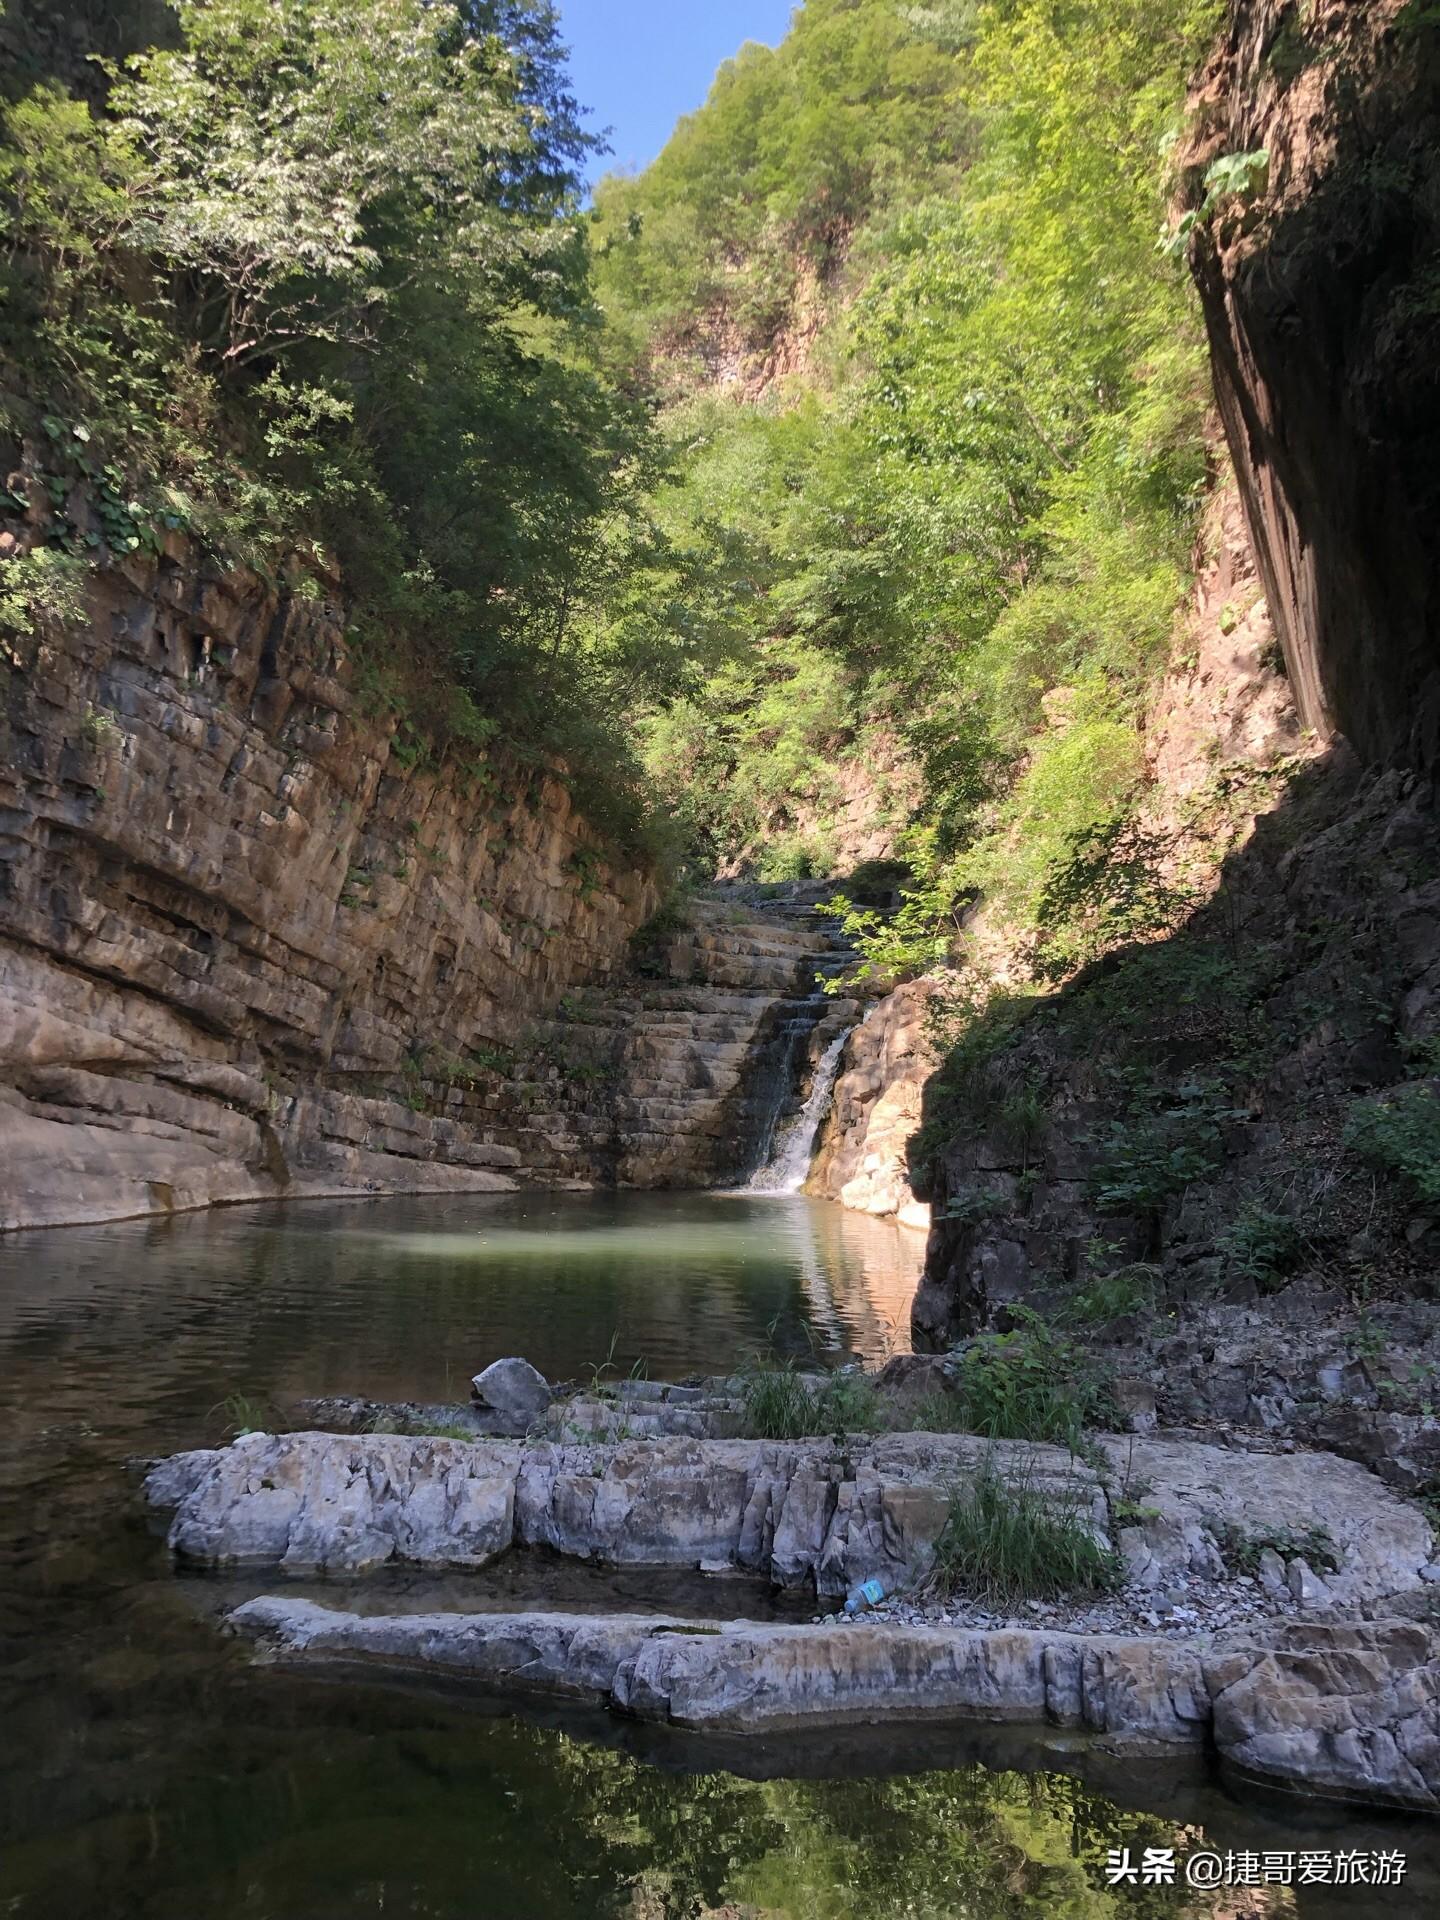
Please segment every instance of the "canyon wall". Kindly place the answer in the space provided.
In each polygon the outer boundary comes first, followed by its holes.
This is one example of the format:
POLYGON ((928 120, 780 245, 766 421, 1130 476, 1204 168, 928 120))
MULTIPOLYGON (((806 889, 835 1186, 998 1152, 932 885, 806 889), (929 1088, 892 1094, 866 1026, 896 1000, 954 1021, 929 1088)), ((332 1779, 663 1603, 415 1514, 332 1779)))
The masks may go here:
POLYGON ((92 575, 88 620, 13 642, 0 669, 0 1226, 110 1218, 283 1193, 388 1189, 491 1189, 508 1184, 520 1152, 497 1139, 492 1112, 468 1096, 487 1059, 571 988, 618 974, 656 896, 645 873, 613 869, 560 779, 495 750, 483 767, 417 764, 389 718, 371 709, 337 601, 211 568, 177 539, 161 558, 118 562, 92 575))
POLYGON ((862 1213, 897 1218, 901 1224, 920 1230, 929 1227, 929 1209, 912 1192, 908 1166, 910 1142, 921 1121, 924 1085, 938 1062, 927 1015, 940 983, 928 978, 906 983, 868 1007, 846 1043, 831 1108, 821 1131, 807 1191, 862 1213))
POLYGON ((1440 743, 1435 537, 1440 409, 1440 30, 1426 4, 1231 0, 1224 37, 1195 91, 1183 170, 1195 225, 1190 252, 1212 348, 1215 387, 1259 582, 1253 587, 1232 525, 1218 563, 1234 577, 1201 581, 1198 671, 1171 679, 1146 734, 1156 789, 1173 797, 1167 823, 1203 833, 1221 867, 1214 893, 1165 941, 1113 953, 1039 1007, 1000 1010, 1011 1026, 974 1070, 955 1060, 927 1093, 930 1145, 919 1175, 936 1213, 914 1322, 919 1339, 941 1345, 1023 1303, 1049 1310, 1071 1300, 1260 1299, 1299 1276, 1346 1289, 1422 1294, 1434 1284, 1440 1229, 1429 1183, 1440 1010, 1440 868, 1433 771, 1440 743), (1274 674, 1268 620, 1286 667, 1274 674))
POLYGON ((1432 8, 1406 0, 1356 6, 1349 0, 1232 0, 1227 33, 1191 103, 1195 132, 1184 158, 1196 205, 1210 167, 1223 156, 1268 154, 1268 179, 1252 196, 1227 199, 1199 228, 1191 250, 1212 346, 1215 385, 1265 587, 1304 723, 1324 734, 1338 729, 1365 759, 1431 763, 1440 744, 1440 693, 1434 551, 1440 480, 1435 448, 1440 427, 1440 32, 1432 8))
MULTIPOLYGON (((1156 688, 1144 724, 1147 782, 1139 824, 1163 853, 1166 881, 1214 901, 1198 913, 1223 921, 1219 953, 1188 960, 1183 928, 1168 941, 1109 954, 1056 994, 1035 997, 1007 971, 1014 959, 980 916, 974 939, 1000 990, 975 1027, 984 1066, 958 1083, 953 1060, 924 1089, 926 1140, 909 1151, 915 1188, 933 1209, 924 1280, 913 1311, 917 1341, 942 1347, 1017 1303, 1051 1308, 1099 1266, 1156 1258, 1164 1234, 1139 1205, 1122 1217, 1096 1203, 1096 1183, 1135 1088, 1143 1084, 1164 1107, 1184 1108, 1256 1015, 1240 996, 1248 989, 1235 944, 1256 937, 1258 911, 1283 928, 1289 908, 1283 885, 1251 857, 1243 900, 1234 898, 1234 871, 1291 779, 1315 766, 1319 748, 1302 734, 1234 487, 1225 485, 1212 497, 1204 536, 1209 556, 1197 579, 1170 671, 1156 688)), ((1192 1219, 1178 1235, 1191 1258, 1213 1252, 1214 1219, 1203 1232, 1192 1219)), ((1251 1140, 1234 1099, 1226 1124, 1237 1148, 1251 1140)), ((1172 1148, 1162 1132, 1133 1151, 1161 1162, 1172 1148)), ((1356 973, 1355 996, 1362 1001, 1372 982, 1356 973)), ((1266 1131, 1266 1150, 1278 1158, 1278 1137, 1266 1131)))

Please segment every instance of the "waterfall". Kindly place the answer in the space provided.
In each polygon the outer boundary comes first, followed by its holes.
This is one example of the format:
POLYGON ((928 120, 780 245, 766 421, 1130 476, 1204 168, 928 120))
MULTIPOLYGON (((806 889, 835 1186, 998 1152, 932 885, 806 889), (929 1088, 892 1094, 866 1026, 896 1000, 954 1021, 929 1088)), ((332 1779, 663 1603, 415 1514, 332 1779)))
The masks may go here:
POLYGON ((746 1132, 753 1143, 743 1184, 753 1185, 772 1159, 782 1115, 796 1088, 799 1058, 828 1005, 824 993, 818 993, 787 1002, 778 1012, 778 1018, 754 1056, 746 1103, 748 1124, 746 1132))
POLYGON ((829 1109, 842 1053, 852 1029, 842 1029, 830 1042, 816 1065, 808 1097, 802 1109, 784 1129, 778 1131, 764 1160, 747 1184, 752 1190, 798 1193, 808 1176, 818 1133, 829 1109))

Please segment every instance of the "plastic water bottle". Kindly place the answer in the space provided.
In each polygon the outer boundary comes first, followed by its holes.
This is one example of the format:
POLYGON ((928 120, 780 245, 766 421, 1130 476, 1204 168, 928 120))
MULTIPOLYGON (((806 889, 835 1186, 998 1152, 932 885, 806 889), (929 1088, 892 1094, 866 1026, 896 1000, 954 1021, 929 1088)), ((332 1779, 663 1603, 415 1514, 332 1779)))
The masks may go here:
POLYGON ((851 1618, 878 1605, 885 1599, 887 1590, 882 1580, 877 1577, 871 1577, 855 1585, 848 1593, 844 1605, 844 1613, 851 1618))

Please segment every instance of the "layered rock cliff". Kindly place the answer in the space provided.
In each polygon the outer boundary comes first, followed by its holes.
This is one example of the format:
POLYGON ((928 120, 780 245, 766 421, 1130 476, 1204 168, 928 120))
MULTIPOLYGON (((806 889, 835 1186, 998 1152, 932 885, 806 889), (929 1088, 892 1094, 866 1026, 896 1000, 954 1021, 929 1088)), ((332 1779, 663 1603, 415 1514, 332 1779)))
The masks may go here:
POLYGON ((925 979, 904 984, 870 1006, 847 1040, 830 1110, 820 1136, 808 1190, 859 1212, 895 1218, 916 1230, 929 1227, 929 1208, 912 1192, 908 1164, 910 1143, 921 1122, 924 1086, 937 1064, 935 1044, 927 1021, 938 983, 925 979))
POLYGON ((5 665, 0 794, 0 1226, 104 1218, 285 1193, 398 1187, 484 1189, 506 1184, 519 1155, 486 1122, 423 1096, 423 1082, 464 1079, 572 986, 615 975, 656 894, 644 872, 613 869, 560 778, 495 752, 484 767, 416 764, 391 717, 371 713, 337 602, 209 567, 179 543, 156 562, 130 560, 94 573, 88 620, 17 643, 5 665))
POLYGON ((492 1138, 508 1147, 526 1174, 550 1185, 616 1185, 648 1189, 728 1186, 743 1181, 763 1163, 782 1123, 801 1101, 825 1045, 857 1017, 856 1002, 818 991, 817 972, 836 972, 854 957, 829 923, 812 911, 821 888, 802 884, 762 903, 727 897, 725 889, 690 903, 683 923, 659 939, 642 941, 633 976, 567 995, 550 1017, 532 1023, 515 1055, 463 1095, 466 1109, 488 1114, 492 1138))
POLYGON ((564 779, 497 751, 486 760, 416 758, 417 737, 367 700, 365 667, 347 648, 340 603, 208 567, 180 542, 168 556, 95 572, 87 618, 17 645, 7 665, 0 801, 0 1228, 103 1219, 255 1198, 356 1191, 488 1191, 531 1180, 556 1185, 709 1186, 745 1178, 775 1121, 796 1105, 818 1053, 859 1009, 818 993, 815 974, 850 958, 812 908, 823 886, 755 903, 737 894, 695 902, 682 923, 635 941, 657 904, 657 881, 643 869, 616 865, 576 811, 564 779))
POLYGON ((1323 733, 1339 729, 1366 761, 1400 758, 1429 765, 1440 747, 1440 697, 1434 545, 1440 483, 1434 452, 1440 418, 1440 40, 1432 8, 1406 0, 1356 6, 1345 0, 1231 0, 1227 33, 1192 102, 1196 132, 1185 158, 1195 204, 1215 163, 1229 156, 1268 156, 1268 171, 1256 193, 1228 198, 1199 227, 1191 249, 1211 342, 1216 389, 1265 586, 1303 721, 1323 733))

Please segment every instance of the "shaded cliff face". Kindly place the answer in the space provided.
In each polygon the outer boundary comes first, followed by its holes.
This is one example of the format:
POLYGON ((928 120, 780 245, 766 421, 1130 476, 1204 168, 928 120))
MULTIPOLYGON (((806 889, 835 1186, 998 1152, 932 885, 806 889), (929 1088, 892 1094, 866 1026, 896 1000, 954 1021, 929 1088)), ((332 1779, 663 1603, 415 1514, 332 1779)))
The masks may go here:
POLYGON ((1195 131, 1183 157, 1198 218, 1191 253, 1212 346, 1215 385, 1258 571, 1300 723, 1333 748, 1305 766, 1266 666, 1265 613, 1242 580, 1201 583, 1200 602, 1227 600, 1227 617, 1201 624, 1198 684, 1174 687, 1147 732, 1156 784, 1190 805, 1192 825, 1225 860, 1216 894, 1166 941, 1112 954, 1041 1008, 1021 1008, 976 1067, 926 1095, 938 1146, 924 1172, 936 1216, 915 1323, 921 1336, 942 1343, 1018 1301, 1056 1307, 1118 1272, 1140 1299, 1254 1299, 1305 1273, 1346 1288, 1420 1294, 1433 1287, 1437 1245, 1432 1186, 1440 941, 1432 770, 1440 747, 1435 525, 1440 502, 1440 30, 1427 3, 1231 0, 1226 34, 1192 100, 1195 131), (1249 184, 1201 205, 1226 178, 1249 184))
MULTIPOLYGON (((1241 1106, 1266 1102, 1251 1084, 1264 1034, 1293 1065, 1293 1041, 1334 1034, 1333 954, 1314 970, 1309 947, 1295 958, 1297 1009, 1278 991, 1291 917, 1335 913, 1334 897, 1314 900, 1302 874, 1293 908, 1274 863, 1327 809, 1328 784, 1305 749, 1235 493, 1225 486, 1212 500, 1206 534, 1211 556, 1198 576, 1177 658, 1152 698, 1144 729, 1148 776, 1144 825, 1158 836, 1177 883, 1209 902, 1170 938, 1109 953, 1055 995, 1032 998, 1006 971, 1007 954, 992 933, 987 945, 997 977, 1019 991, 1001 993, 924 1090, 924 1131, 911 1145, 912 1177, 933 1211, 924 1282, 913 1311, 917 1341, 942 1347, 1018 1303, 1049 1309, 1111 1267, 1158 1259, 1177 1226, 1169 1203, 1226 1159, 1212 1144, 1247 1151, 1261 1133, 1273 1161, 1292 1143, 1240 1125, 1241 1106), (1100 1206, 1094 1191, 1107 1156, 1134 1160, 1135 1205, 1100 1206), (1287 790, 1296 780, 1323 788, 1306 810, 1289 805, 1287 790), (1263 844, 1251 844, 1257 825, 1280 802, 1287 815, 1263 844), (1172 1154, 1180 1178, 1172 1193, 1165 1185, 1172 1154), (1191 1155, 1191 1131, 1204 1135, 1205 1152, 1191 1155), (1172 1141, 1165 1113, 1183 1111, 1172 1141)), ((1224 1205, 1179 1231, 1185 1264, 1213 1254, 1224 1205)), ((1238 1209, 1266 1191, 1274 1167, 1260 1156, 1247 1188, 1227 1169, 1222 1198, 1238 1209)), ((1357 968, 1344 1017, 1373 1025, 1373 980, 1357 968)), ((1354 929, 1341 923, 1334 944, 1343 951, 1354 929)), ((1343 814, 1349 787, 1334 798, 1343 814)))
POLYGON ((1192 102, 1198 131, 1184 160, 1196 185, 1219 157, 1269 150, 1269 184, 1252 206, 1229 201, 1201 231, 1192 252, 1212 347, 1216 388, 1268 597, 1304 723, 1323 733, 1339 729, 1366 760, 1433 761, 1440 744, 1440 620, 1433 561, 1440 481, 1435 449, 1440 422, 1440 31, 1430 7, 1407 0, 1357 6, 1346 0, 1232 0, 1227 36, 1192 102))
POLYGON ((217 576, 180 547, 166 559, 118 565, 96 576, 87 624, 17 644, 5 666, 0 791, 0 1225, 107 1217, 286 1192, 378 1187, 481 1188, 503 1185, 517 1154, 450 1102, 418 1098, 421 1079, 465 1077, 472 1050, 506 1043, 572 986, 620 971, 630 936, 654 906, 654 883, 642 872, 612 872, 562 784, 495 755, 485 770, 407 768, 397 754, 392 722, 367 716, 337 607, 276 592, 252 576, 217 576))

